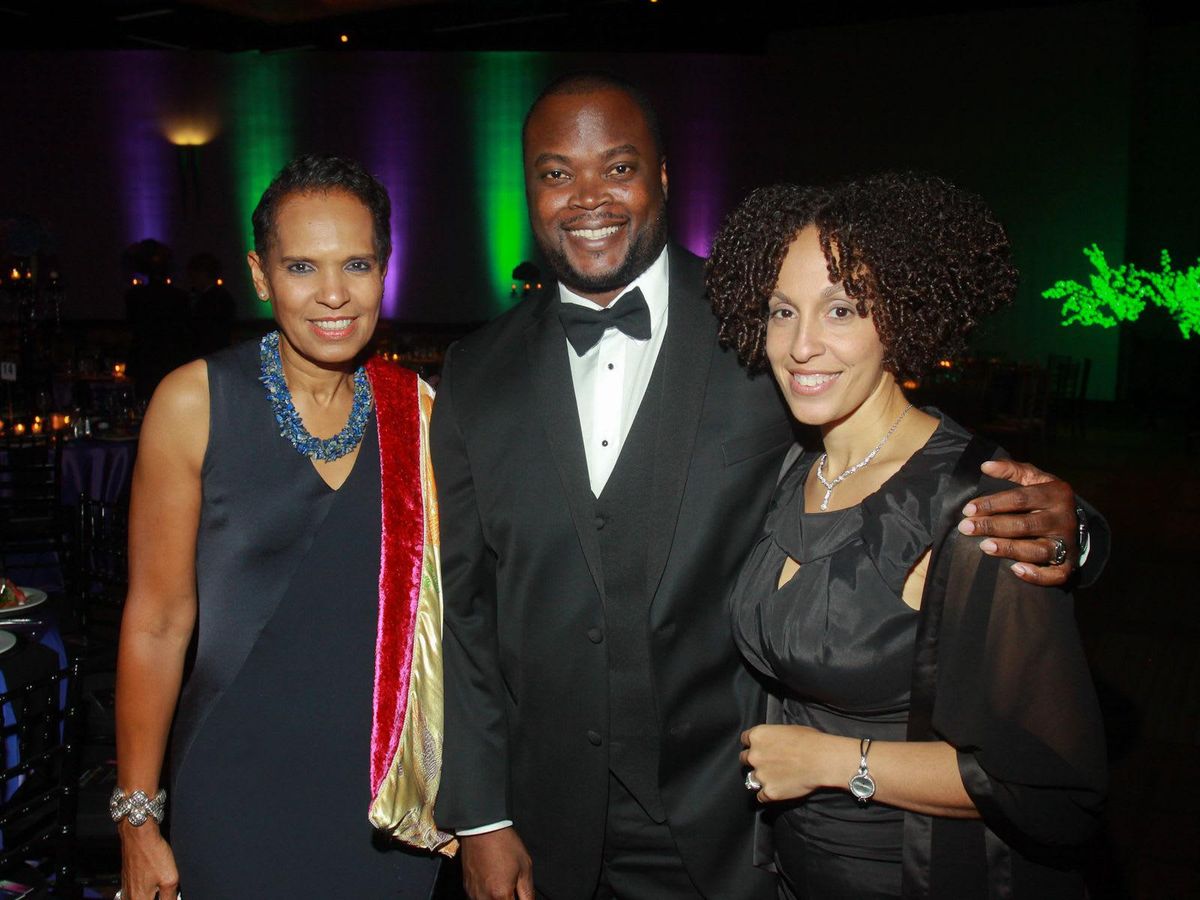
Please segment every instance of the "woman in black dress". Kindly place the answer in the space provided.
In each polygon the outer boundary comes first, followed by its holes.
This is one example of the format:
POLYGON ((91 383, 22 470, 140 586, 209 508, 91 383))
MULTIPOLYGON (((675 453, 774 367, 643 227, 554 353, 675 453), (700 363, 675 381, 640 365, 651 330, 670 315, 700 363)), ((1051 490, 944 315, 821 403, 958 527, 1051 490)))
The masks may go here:
POLYGON ((429 848, 443 842, 430 817, 440 739, 440 705, 422 691, 440 691, 436 625, 440 619, 435 577, 399 598, 411 619, 390 619, 398 557, 390 530, 412 536, 417 570, 436 575, 436 513, 425 491, 425 436, 431 393, 415 376, 365 357, 378 318, 389 251, 389 201, 383 187, 356 164, 333 157, 303 157, 286 166, 265 193, 254 215, 255 248, 248 258, 257 292, 272 307, 278 331, 171 372, 155 393, 143 425, 131 503, 130 576, 118 667, 118 792, 113 796, 123 847, 123 896, 128 900, 174 897, 180 889, 190 898, 273 897, 427 898, 437 865, 432 854, 400 849, 370 824, 401 825, 400 835, 429 848), (159 785, 171 721, 170 847, 158 831, 157 811, 133 792, 154 797, 159 785), (392 757, 425 739, 434 750, 398 768, 392 757), (180 695, 188 647, 194 638, 195 658, 180 695), (389 479, 407 462, 400 489, 389 479), (405 514, 387 519, 396 502, 405 514), (381 499, 381 478, 393 491, 381 499))
POLYGON ((1102 726, 1067 595, 1026 582, 953 528, 965 502, 995 486, 977 468, 994 453, 947 417, 911 406, 900 385, 954 351, 981 317, 1013 300, 1017 279, 1005 233, 981 200, 936 178, 892 174, 858 181, 828 192, 783 186, 756 191, 730 218, 714 245, 708 284, 725 340, 751 365, 768 364, 794 416, 822 432, 824 452, 806 454, 783 478, 763 533, 745 565, 733 598, 734 637, 749 663, 773 686, 766 722, 743 733, 747 785, 764 805, 759 861, 779 871, 781 896, 816 898, 932 897, 1082 897, 1082 883, 1063 848, 1087 838, 1099 813, 1106 777, 1102 726))

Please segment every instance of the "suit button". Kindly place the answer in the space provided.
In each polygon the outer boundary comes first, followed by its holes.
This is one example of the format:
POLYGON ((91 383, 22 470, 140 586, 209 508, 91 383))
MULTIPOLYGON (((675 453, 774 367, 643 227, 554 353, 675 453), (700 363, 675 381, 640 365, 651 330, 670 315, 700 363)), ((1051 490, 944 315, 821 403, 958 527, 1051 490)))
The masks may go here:
POLYGON ((602 738, 600 734, 592 729, 587 732, 587 738, 590 744, 594 746, 600 746, 602 742, 602 738))
POLYGON ((597 516, 594 520, 595 527, 599 530, 604 528, 607 521, 605 517, 601 516, 597 516))
POLYGON ((600 628, 593 627, 588 629, 587 634, 590 641, 595 644, 600 644, 603 640, 603 634, 600 628))

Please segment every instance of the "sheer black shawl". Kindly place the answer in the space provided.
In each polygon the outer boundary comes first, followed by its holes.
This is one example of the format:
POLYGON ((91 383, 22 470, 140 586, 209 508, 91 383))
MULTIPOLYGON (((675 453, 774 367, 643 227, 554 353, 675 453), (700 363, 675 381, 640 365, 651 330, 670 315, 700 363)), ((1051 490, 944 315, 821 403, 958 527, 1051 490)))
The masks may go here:
POLYGON ((1075 623, 1072 597, 1068 593, 1027 584, 1008 571, 1008 562, 981 554, 974 539, 961 536, 955 527, 965 502, 1008 485, 979 475, 979 463, 993 455, 995 447, 973 437, 956 467, 952 490, 945 492, 918 627, 908 740, 943 740, 956 747, 963 784, 982 815, 982 822, 905 814, 903 893, 906 898, 1055 897, 1082 896, 1082 881, 1072 870, 1072 847, 1085 841, 1096 826, 1106 790, 1107 772, 1103 729, 1097 700, 1075 623))

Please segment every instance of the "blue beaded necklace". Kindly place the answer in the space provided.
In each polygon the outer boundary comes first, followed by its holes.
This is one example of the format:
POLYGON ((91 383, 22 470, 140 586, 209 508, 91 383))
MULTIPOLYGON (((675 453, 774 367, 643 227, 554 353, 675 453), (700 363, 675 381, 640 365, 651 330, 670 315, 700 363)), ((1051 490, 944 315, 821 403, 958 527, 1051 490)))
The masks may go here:
POLYGON ((326 439, 316 438, 308 432, 295 408, 284 376, 279 348, 279 333, 275 330, 261 338, 260 347, 261 382, 265 385, 282 437, 286 437, 299 453, 316 461, 331 461, 339 459, 354 450, 361 441, 372 408, 373 398, 365 367, 361 366, 354 373, 354 391, 352 407, 347 424, 338 434, 326 439))

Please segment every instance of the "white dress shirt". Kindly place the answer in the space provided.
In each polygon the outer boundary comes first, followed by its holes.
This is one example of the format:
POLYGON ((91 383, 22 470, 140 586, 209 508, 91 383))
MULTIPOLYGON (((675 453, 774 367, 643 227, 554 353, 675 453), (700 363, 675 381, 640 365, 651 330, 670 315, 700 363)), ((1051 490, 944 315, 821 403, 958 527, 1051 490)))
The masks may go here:
MULTIPOLYGON (((598 343, 580 357, 565 339, 592 494, 599 496, 613 470, 649 383, 667 328, 669 283, 667 253, 665 247, 656 260, 615 299, 613 303, 635 286, 641 289, 650 313, 651 335, 647 341, 633 338, 614 327, 608 328, 598 343)), ((603 307, 574 293, 560 283, 559 300, 599 310, 603 307)), ((513 826, 510 819, 460 831, 456 833, 462 837, 486 833, 513 826)))
MULTIPOLYGON (((655 261, 616 298, 610 306, 635 287, 641 289, 649 310, 651 335, 647 341, 633 338, 613 326, 608 328, 595 346, 580 357, 568 342, 567 347, 576 402, 593 496, 599 496, 613 470, 649 383, 667 328, 669 286, 667 252, 665 247, 655 261)), ((559 284, 560 301, 599 310, 604 308, 559 284)))

